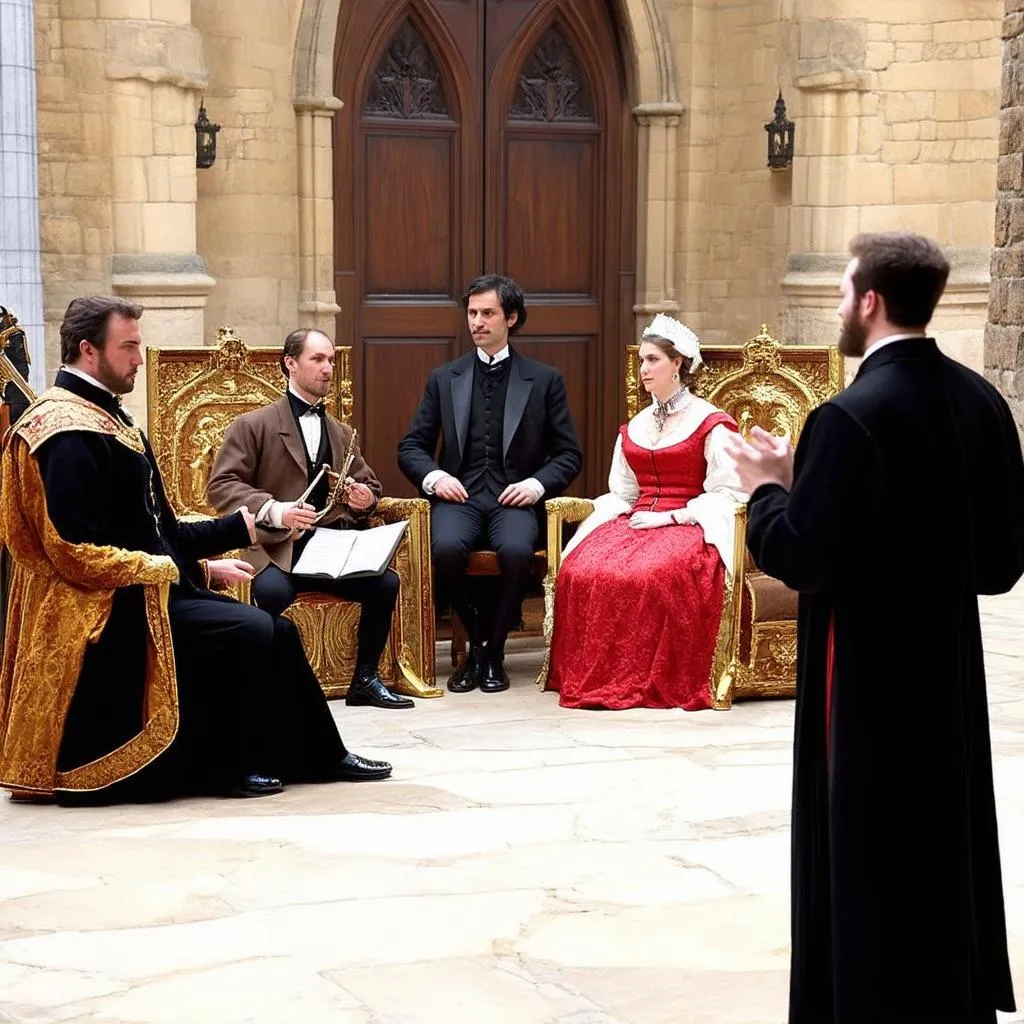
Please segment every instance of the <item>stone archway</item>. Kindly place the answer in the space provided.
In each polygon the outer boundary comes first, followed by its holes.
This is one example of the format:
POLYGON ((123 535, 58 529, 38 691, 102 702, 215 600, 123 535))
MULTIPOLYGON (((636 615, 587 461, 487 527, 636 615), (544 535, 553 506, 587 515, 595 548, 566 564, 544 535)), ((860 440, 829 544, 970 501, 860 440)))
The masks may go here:
MULTIPOLYGON (((644 318, 657 311, 676 312, 674 259, 677 182, 677 132, 683 108, 679 102, 674 59, 660 0, 618 0, 621 21, 627 37, 629 84, 634 100, 634 115, 638 124, 636 315, 644 318)), ((293 70, 298 145, 299 253, 299 311, 320 329, 331 331, 338 308, 333 287, 333 182, 331 177, 332 117, 343 104, 333 95, 335 36, 342 3, 353 0, 303 0, 297 31, 293 70)))

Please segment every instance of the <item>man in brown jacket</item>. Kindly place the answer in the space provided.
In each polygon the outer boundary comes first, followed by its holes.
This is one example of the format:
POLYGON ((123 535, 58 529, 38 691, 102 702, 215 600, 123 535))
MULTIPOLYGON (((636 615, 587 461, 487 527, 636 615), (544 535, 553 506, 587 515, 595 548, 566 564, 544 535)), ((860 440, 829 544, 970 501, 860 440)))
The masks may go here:
MULTIPOLYGON (((208 499, 216 510, 246 506, 256 517, 258 543, 246 555, 258 573, 252 583, 253 603, 276 618, 304 591, 326 592, 361 604, 355 673, 345 703, 395 709, 413 707, 413 701, 389 692, 378 674, 379 660, 387 642, 399 586, 398 574, 388 568, 381 576, 342 580, 330 580, 292 575, 291 571, 312 533, 315 513, 326 505, 335 488, 325 473, 303 503, 296 500, 310 487, 325 462, 336 474, 345 462, 353 430, 328 413, 323 404, 332 382, 335 357, 334 342, 320 331, 304 328, 291 332, 284 344, 280 365, 289 385, 283 397, 271 405, 239 417, 229 427, 206 486, 208 499)), ((332 528, 357 528, 364 522, 380 498, 382 487, 356 447, 341 498, 317 525, 332 528)))

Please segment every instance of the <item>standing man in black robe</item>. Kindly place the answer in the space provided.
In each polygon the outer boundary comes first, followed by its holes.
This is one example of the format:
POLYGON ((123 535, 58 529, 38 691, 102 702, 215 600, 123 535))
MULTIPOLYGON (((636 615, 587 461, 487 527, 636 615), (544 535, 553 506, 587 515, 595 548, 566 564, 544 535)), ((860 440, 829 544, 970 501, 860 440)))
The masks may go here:
POLYGON ((244 508, 215 521, 179 522, 168 504, 152 448, 121 403, 141 365, 140 307, 120 299, 93 297, 73 300, 61 326, 62 367, 52 388, 32 404, 15 429, 17 449, 5 454, 4 539, 11 547, 16 570, 13 587, 20 622, 4 661, 0 690, 12 697, 0 713, 0 783, 57 795, 66 802, 164 797, 201 792, 253 797, 279 792, 284 782, 385 778, 392 767, 346 751, 293 624, 211 591, 210 587, 250 578, 253 567, 239 560, 212 557, 255 539, 254 517, 244 508), (40 502, 33 493, 14 494, 10 482, 43 489, 45 520, 38 522, 40 502), (170 666, 171 678, 154 688, 154 663, 170 666), (67 652, 52 662, 43 661, 46 630, 52 647, 67 652), (74 610, 78 593, 82 611, 55 617, 57 600, 74 610), (171 584, 158 597, 151 588, 158 581, 171 584), (173 658, 161 645, 169 630, 173 658), (18 503, 35 515, 26 523, 18 503), (97 600, 105 611, 94 620, 97 600), (110 562, 102 582, 95 577, 110 562))
POLYGON ((568 405, 564 380, 554 368, 522 355, 509 345, 509 336, 525 326, 527 313, 522 291, 512 279, 490 273, 471 282, 462 298, 475 351, 431 372, 422 402, 398 448, 399 468, 432 501, 431 534, 432 559, 439 595, 463 621, 470 639, 469 659, 448 679, 448 690, 460 693, 479 687, 490 694, 506 690, 510 684, 504 666, 504 647, 508 634, 519 620, 539 533, 544 498, 560 495, 581 471, 582 455, 568 405), (500 571, 495 592, 472 591, 465 572, 470 551, 484 547, 496 550, 500 571))
POLYGON ((800 592, 794 775, 790 1024, 994 1024, 996 1009, 1014 1010, 1006 940, 982 646, 977 595, 1006 593, 1024 573, 1024 462, 1016 426, 1005 400, 983 377, 943 355, 925 331, 948 278, 949 264, 937 244, 915 235, 886 234, 857 236, 842 284, 840 352, 863 360, 851 387, 809 415, 794 458, 787 442, 755 429, 749 446, 737 439, 733 446, 743 487, 751 494, 747 543, 758 567, 800 592))

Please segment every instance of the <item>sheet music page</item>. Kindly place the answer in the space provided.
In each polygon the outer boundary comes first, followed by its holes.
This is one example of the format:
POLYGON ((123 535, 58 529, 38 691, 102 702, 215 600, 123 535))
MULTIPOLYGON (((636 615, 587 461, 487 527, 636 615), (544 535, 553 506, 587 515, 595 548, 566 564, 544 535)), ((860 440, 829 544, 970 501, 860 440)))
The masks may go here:
POLYGON ((319 575, 337 578, 346 567, 346 563, 359 535, 354 531, 325 528, 315 528, 298 561, 292 568, 292 572, 301 575, 319 575))
POLYGON ((357 539, 344 567, 345 575, 363 572, 376 573, 389 561, 408 524, 403 521, 359 532, 354 532, 357 539))

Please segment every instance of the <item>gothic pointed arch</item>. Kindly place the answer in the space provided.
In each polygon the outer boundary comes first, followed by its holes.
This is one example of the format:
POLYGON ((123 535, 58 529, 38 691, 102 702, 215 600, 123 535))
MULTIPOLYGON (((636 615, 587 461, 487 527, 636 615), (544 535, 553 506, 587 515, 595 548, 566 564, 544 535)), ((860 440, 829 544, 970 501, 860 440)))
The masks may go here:
POLYGON ((510 119, 518 121, 566 121, 590 123, 594 121, 594 100, 591 86, 570 40, 562 26, 556 21, 548 26, 527 56, 519 70, 518 80, 509 112, 510 119))
MULTIPOLYGON (((628 42, 627 50, 631 74, 632 100, 635 106, 679 103, 675 64, 663 9, 663 0, 617 0, 622 27, 628 42)), ((360 0, 302 0, 297 31, 293 66, 294 94, 297 101, 333 97, 335 58, 339 20, 344 8, 354 6, 360 0)))
POLYGON ((376 64, 363 99, 361 112, 363 116, 395 119, 446 118, 450 117, 445 83, 441 69, 429 43, 418 29, 410 14, 396 29, 376 64))

